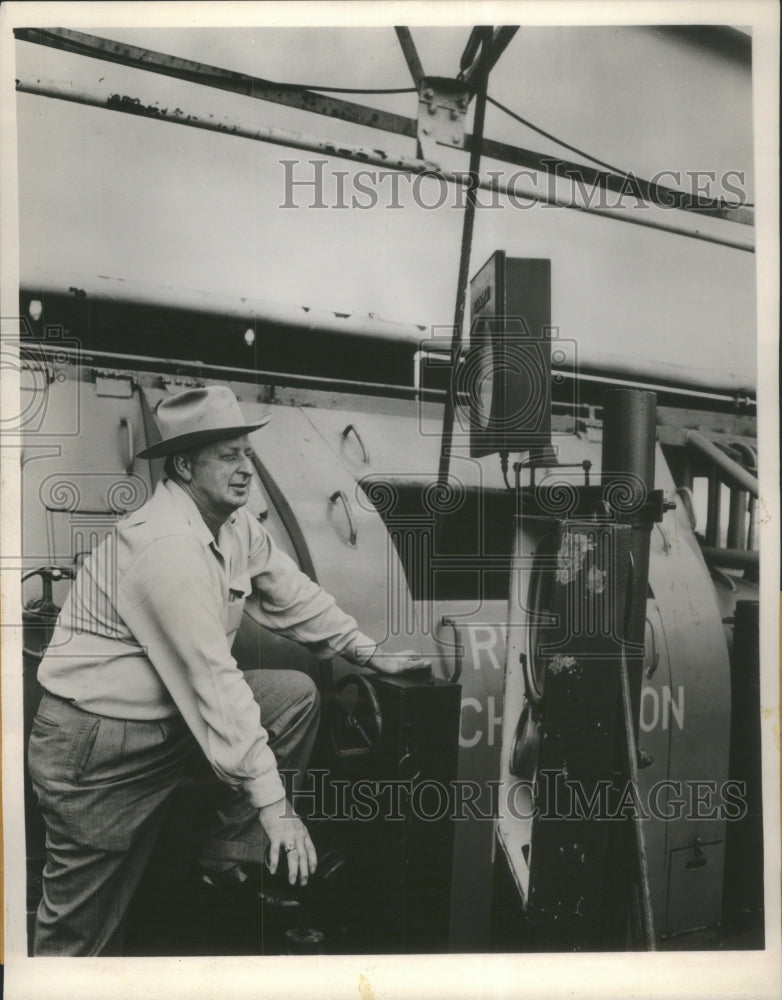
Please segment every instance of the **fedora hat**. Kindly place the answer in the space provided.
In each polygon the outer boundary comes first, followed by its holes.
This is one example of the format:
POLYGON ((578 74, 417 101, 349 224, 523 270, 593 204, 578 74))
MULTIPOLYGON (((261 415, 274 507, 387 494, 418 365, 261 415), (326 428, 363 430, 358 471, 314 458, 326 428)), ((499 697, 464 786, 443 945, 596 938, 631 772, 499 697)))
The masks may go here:
POLYGON ((155 415, 162 440, 139 452, 138 457, 147 459, 161 457, 192 448, 249 433, 263 426, 270 420, 271 414, 267 414, 259 420, 248 423, 244 418, 234 393, 226 386, 212 386, 204 388, 189 389, 161 401, 156 408, 155 415))

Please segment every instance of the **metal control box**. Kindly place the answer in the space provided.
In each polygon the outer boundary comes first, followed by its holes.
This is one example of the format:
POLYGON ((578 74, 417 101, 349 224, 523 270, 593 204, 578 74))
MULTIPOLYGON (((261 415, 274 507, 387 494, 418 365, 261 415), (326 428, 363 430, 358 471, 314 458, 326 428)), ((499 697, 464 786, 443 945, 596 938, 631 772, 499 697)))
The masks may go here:
POLYGON ((504 251, 496 251, 470 282, 471 318, 470 346, 458 379, 462 394, 469 400, 470 452, 473 458, 497 452, 514 452, 542 448, 551 442, 551 263, 549 259, 507 258, 504 251))

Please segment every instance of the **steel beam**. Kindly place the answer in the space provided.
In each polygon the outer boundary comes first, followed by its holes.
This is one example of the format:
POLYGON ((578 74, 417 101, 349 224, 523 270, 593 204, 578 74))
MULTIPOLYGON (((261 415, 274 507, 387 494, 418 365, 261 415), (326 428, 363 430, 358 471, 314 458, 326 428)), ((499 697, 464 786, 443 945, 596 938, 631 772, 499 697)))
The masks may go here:
MULTIPOLYGON (((147 285, 110 276, 92 276, 86 285, 84 275, 59 271, 57 276, 40 283, 23 278, 23 313, 29 300, 45 296, 75 296, 98 301, 111 301, 152 308, 192 310, 208 315, 232 318, 243 322, 328 333, 336 333, 387 342, 408 343, 412 352, 431 345, 429 327, 424 324, 393 322, 374 317, 335 312, 247 297, 223 295, 163 285, 147 285)), ((636 359, 614 354, 591 353, 587 348, 580 348, 577 357, 568 359, 555 370, 571 378, 609 382, 618 387, 622 382, 661 393, 670 392, 731 404, 738 397, 755 397, 756 385, 729 372, 670 365, 652 360, 642 363, 636 359), (703 391, 707 385, 712 389, 709 393, 703 391)), ((669 440, 672 428, 659 428, 664 444, 685 445, 684 431, 676 431, 676 440, 669 440)))
MULTIPOLYGON (((384 169, 436 176, 449 183, 471 186, 468 172, 447 171, 426 160, 392 155, 381 149, 340 144, 325 138, 305 135, 289 130, 262 126, 249 128, 232 119, 188 113, 178 107, 172 110, 157 103, 147 104, 127 95, 98 93, 75 89, 68 84, 38 79, 34 81, 17 81, 16 88, 18 92, 53 98, 152 119, 323 154, 380 167, 384 169)), ((630 224, 687 237, 748 252, 754 252, 754 244, 746 239, 721 237, 704 233, 698 230, 624 213, 620 210, 589 207, 574 199, 541 192, 534 187, 499 183, 495 177, 478 178, 475 188, 512 197, 553 205, 630 224)))
MULTIPOLYGON (((13 29, 17 39, 202 85, 393 133, 415 138, 417 131, 415 119, 321 94, 295 85, 280 85, 261 78, 68 29, 20 29, 13 29)), ((631 175, 617 175, 527 149, 483 138, 482 156, 548 175, 564 178, 583 186, 587 198, 594 197, 590 191, 601 190, 634 194, 666 208, 672 207, 697 214, 704 214, 745 225, 753 225, 755 215, 751 210, 739 207, 732 208, 712 199, 695 198, 689 194, 649 182, 631 175)), ((465 149, 472 151, 473 136, 465 135, 465 149)), ((497 36, 498 42, 507 36, 497 36)))
MULTIPOLYGON (((651 182, 632 174, 616 174, 581 163, 564 160, 552 154, 545 154, 489 139, 483 139, 483 156, 549 176, 565 179, 578 188, 587 203, 593 200, 599 205, 606 199, 599 198, 599 193, 609 191, 618 196, 646 201, 669 210, 673 209, 720 219, 743 225, 754 226, 754 210, 740 206, 730 207, 720 201, 695 197, 691 194, 651 182)), ((465 148, 471 148, 472 136, 465 137, 465 148)))
MULTIPOLYGON (((519 29, 518 26, 503 26, 494 29, 493 35, 490 45, 490 54, 488 62, 488 70, 492 69, 519 29)), ((462 78, 465 82, 469 83, 474 78, 478 64, 474 62, 465 69, 462 78)))
POLYGON ((269 102, 415 138, 416 124, 414 119, 325 95, 294 85, 282 85, 257 77, 68 29, 20 29, 13 30, 17 39, 141 70, 269 102))
MULTIPOLYGON (((451 356, 455 359, 459 357, 464 333, 464 323, 475 213, 477 205, 476 188, 472 183, 467 186, 467 201, 464 212, 451 349, 451 356)), ((478 180, 480 167, 482 140, 486 106, 489 71, 489 55, 487 43, 491 35, 491 28, 478 29, 477 37, 481 45, 481 51, 478 58, 479 68, 476 75, 477 87, 474 125, 478 139, 471 150, 469 168, 469 177, 478 180)), ((446 397, 438 475, 439 484, 447 487, 448 483, 456 404, 456 379, 457 367, 454 363, 451 372, 451 382, 450 391, 446 397)))
POLYGON ((402 26, 396 26, 395 30, 414 84, 418 88, 421 80, 424 75, 424 71, 414 44, 411 33, 408 27, 402 26))

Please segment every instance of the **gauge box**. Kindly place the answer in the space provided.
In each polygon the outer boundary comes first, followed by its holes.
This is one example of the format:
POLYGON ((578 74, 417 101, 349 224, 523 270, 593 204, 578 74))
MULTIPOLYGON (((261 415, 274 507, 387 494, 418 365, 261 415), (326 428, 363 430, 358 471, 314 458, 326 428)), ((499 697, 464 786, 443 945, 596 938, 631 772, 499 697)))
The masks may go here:
POLYGON ((551 263, 549 259, 507 258, 504 251, 496 251, 472 279, 470 289, 471 327, 469 348, 458 375, 460 397, 468 402, 471 458, 499 452, 517 452, 544 449, 551 441, 551 263))

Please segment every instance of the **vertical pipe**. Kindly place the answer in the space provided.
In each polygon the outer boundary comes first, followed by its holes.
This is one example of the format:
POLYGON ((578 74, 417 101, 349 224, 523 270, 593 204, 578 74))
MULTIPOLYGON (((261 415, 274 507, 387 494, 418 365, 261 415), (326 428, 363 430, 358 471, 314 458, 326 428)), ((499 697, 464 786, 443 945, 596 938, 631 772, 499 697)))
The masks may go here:
POLYGON ((717 547, 720 543, 721 495, 721 481, 716 470, 712 468, 709 473, 708 480, 707 521, 705 535, 706 545, 710 547, 717 547))
MULTIPOLYGON (((627 644, 626 653, 619 666, 622 693, 620 710, 626 742, 626 778, 637 784, 637 742, 639 730, 647 600, 651 523, 642 518, 638 509, 623 510, 618 501, 645 501, 655 486, 656 396, 653 392, 635 389, 615 389, 603 393, 603 433, 601 478, 605 498, 618 522, 631 525, 630 544, 630 571, 627 576, 626 615, 624 625, 624 639, 627 644), (612 502, 611 486, 618 502, 612 502)), ((635 865, 633 876, 637 884, 643 945, 648 949, 655 950, 655 937, 649 880, 648 859, 643 827, 637 819, 632 823, 635 865)), ((621 579, 621 566, 614 569, 615 578, 621 579)))
POLYGON ((682 456, 680 466, 680 478, 677 485, 685 487, 691 491, 693 488, 693 478, 692 463, 690 455, 686 450, 682 450, 682 456))
POLYGON ((627 482, 638 482, 647 495, 654 487, 656 411, 656 394, 650 391, 634 389, 616 389, 607 391, 603 395, 603 423, 602 478, 603 484, 627 482))
POLYGON ((469 276, 470 256, 476 206, 485 115, 492 31, 491 27, 477 29, 483 41, 479 67, 476 77, 477 91, 469 167, 470 180, 467 190, 467 202, 464 214, 452 342, 452 359, 451 380, 445 403, 441 449, 438 473, 438 481, 442 486, 448 483, 456 401, 456 377, 458 369, 458 356, 462 341, 466 296, 469 276))
POLYGON ((746 546, 749 549, 755 549, 756 533, 756 506, 757 502, 754 497, 750 497, 748 507, 748 519, 749 521, 747 533, 746 546))
POLYGON ((747 535, 746 521, 747 509, 747 495, 745 491, 734 489, 730 493, 729 517, 726 546, 730 549, 740 549, 745 547, 747 535))
MULTIPOLYGON (((601 479, 604 487, 616 487, 617 495, 642 501, 654 488, 655 468, 656 396, 653 392, 635 389, 615 389, 603 393, 603 434, 601 479)), ((628 645, 627 664, 633 717, 636 737, 639 723, 649 564, 650 526, 641 524, 636 513, 622 513, 621 509, 615 509, 616 519, 632 525, 630 548, 632 560, 624 637, 628 645)), ((606 490, 607 499, 612 494, 606 490)))

